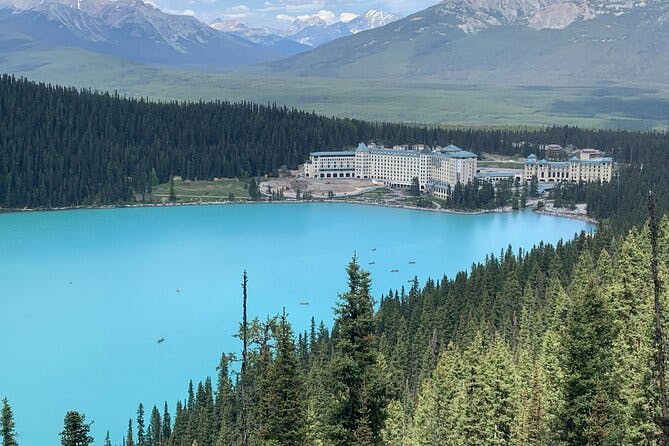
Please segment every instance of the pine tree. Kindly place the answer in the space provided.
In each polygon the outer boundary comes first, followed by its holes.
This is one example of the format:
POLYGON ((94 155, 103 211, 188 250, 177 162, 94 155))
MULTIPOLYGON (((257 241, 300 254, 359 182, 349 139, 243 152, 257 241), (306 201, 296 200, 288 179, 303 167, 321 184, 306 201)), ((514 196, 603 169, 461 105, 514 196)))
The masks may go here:
POLYGON ((163 436, 162 431, 162 421, 160 412, 155 404, 152 409, 150 418, 148 431, 146 444, 149 446, 162 446, 161 444, 163 436))
POLYGON ((165 402, 164 405, 162 417, 161 436, 161 445, 164 446, 168 444, 167 443, 171 436, 172 427, 171 422, 171 417, 169 411, 167 402, 165 402))
POLYGON ((18 443, 16 439, 15 424, 13 412, 6 397, 2 401, 2 411, 0 415, 0 433, 2 437, 2 446, 18 446, 18 443))
POLYGON ((365 446, 380 444, 380 434, 385 418, 385 410, 389 400, 386 371, 381 369, 375 341, 375 318, 372 298, 370 294, 370 282, 369 273, 360 269, 355 256, 347 268, 349 290, 342 295, 335 311, 337 316, 335 323, 337 334, 332 363, 330 387, 333 391, 329 417, 328 436, 334 445, 347 445, 354 444, 365 446))
POLYGON ((217 436, 216 444, 220 446, 227 446, 235 443, 237 436, 237 425, 235 407, 236 407, 235 392, 232 381, 229 375, 229 363, 232 357, 223 353, 217 368, 218 372, 217 388, 215 398, 215 405, 217 436))
POLYGON ((61 444, 64 446, 88 446, 95 440, 89 435, 90 429, 90 424, 85 423, 85 416, 75 411, 69 411, 64 418, 64 427, 61 433, 61 444))
POLYGON ((441 354, 435 370, 431 378, 426 381, 421 388, 416 409, 412 436, 414 446, 435 446, 439 445, 452 446, 465 444, 464 428, 465 418, 465 383, 463 374, 460 354, 451 343, 447 350, 441 354))
POLYGON ((273 441, 283 446, 298 446, 304 444, 305 437, 304 426, 304 420, 305 416, 303 402, 302 379, 296 354, 293 333, 284 310, 279 321, 275 336, 276 340, 276 355, 269 372, 270 381, 266 391, 267 401, 271 404, 271 409, 265 422, 266 426, 264 437, 269 442, 273 441))
POLYGON ((568 325, 568 330, 565 341, 566 353, 565 413, 563 417, 565 440, 575 446, 587 446, 590 440, 595 440, 591 435, 612 431, 604 426, 598 426, 596 433, 590 424, 592 411, 597 410, 597 423, 612 419, 603 412, 612 409, 601 405, 609 402, 608 396, 597 393, 606 391, 611 383, 610 374, 613 365, 611 349, 614 332, 611 310, 599 287, 592 260, 589 254, 584 253, 575 270, 572 288, 573 304, 568 325))
POLYGON ((387 411, 388 415, 383 429, 381 435, 384 446, 409 446, 411 436, 409 431, 410 427, 408 420, 407 411, 403 406, 401 402, 397 400, 394 400, 389 403, 387 411))
POLYGON ((137 414, 137 446, 146 446, 146 436, 144 414, 144 407, 142 403, 139 403, 137 414))
POLYGON ((135 446, 135 442, 133 434, 132 423, 132 419, 129 419, 128 424, 127 434, 125 440, 125 446, 135 446))

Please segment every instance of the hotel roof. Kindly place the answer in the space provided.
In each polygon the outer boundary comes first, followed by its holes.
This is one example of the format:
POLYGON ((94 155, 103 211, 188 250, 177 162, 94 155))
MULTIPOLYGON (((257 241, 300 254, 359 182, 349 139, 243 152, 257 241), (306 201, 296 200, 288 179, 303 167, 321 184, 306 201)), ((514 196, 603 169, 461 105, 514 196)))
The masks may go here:
POLYGON ((325 151, 321 152, 312 152, 311 155, 316 156, 355 156, 355 151, 325 151))

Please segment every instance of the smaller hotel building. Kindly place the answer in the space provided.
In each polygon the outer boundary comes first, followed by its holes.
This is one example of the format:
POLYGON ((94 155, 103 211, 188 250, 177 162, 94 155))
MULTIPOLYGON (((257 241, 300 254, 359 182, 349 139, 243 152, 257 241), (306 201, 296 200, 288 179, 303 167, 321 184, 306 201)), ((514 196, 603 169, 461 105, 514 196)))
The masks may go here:
POLYGON ((304 177, 317 179, 346 178, 371 179, 392 187, 407 188, 411 187, 414 178, 418 179, 420 189, 440 197, 447 197, 454 186, 459 183, 466 184, 472 181, 477 172, 477 155, 453 145, 444 148, 440 147, 433 149, 424 145, 408 146, 399 146, 388 148, 372 144, 368 145, 361 143, 355 151, 339 152, 312 152, 304 167, 304 177))
POLYGON ((535 177, 541 183, 557 183, 564 182, 579 183, 584 182, 588 183, 593 182, 610 182, 612 178, 613 163, 613 159, 609 157, 603 157, 601 152, 592 150, 582 150, 578 156, 574 156, 567 161, 562 162, 558 161, 552 161, 540 160, 533 154, 528 157, 524 167, 524 171, 525 179, 528 181, 535 177))

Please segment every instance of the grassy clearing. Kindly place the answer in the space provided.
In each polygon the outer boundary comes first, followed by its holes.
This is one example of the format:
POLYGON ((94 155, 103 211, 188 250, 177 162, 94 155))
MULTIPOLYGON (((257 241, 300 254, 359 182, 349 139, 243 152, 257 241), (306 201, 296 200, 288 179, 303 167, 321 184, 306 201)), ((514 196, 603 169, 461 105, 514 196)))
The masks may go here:
MULTIPOLYGON (((213 181, 188 181, 176 180, 174 184, 174 190, 177 197, 177 201, 182 202, 223 201, 228 201, 231 192, 235 199, 249 199, 246 182, 236 179, 221 179, 213 181)), ((165 183, 157 186, 153 189, 153 196, 158 202, 169 197, 170 189, 169 183, 165 183)))
POLYGON ((492 161, 479 161, 478 164, 479 167, 485 167, 505 169, 524 169, 524 163, 518 162, 514 162, 492 161))
POLYGON ((386 198, 393 196, 393 192, 385 188, 379 188, 356 196, 356 198, 375 200, 386 198))

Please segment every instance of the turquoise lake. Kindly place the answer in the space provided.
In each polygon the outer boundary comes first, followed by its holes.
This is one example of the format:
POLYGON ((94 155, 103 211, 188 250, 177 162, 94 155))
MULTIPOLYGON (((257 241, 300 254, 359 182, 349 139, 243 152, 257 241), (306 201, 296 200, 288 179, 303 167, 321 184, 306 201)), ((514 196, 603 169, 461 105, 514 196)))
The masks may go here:
POLYGON ((67 410, 81 410, 93 424, 95 444, 102 444, 106 429, 111 431, 113 444, 119 444, 140 400, 149 408, 167 400, 172 411, 176 400, 185 396, 188 379, 199 380, 214 374, 221 352, 238 351, 241 345, 233 336, 241 316, 241 272, 246 269, 249 275, 249 314, 263 319, 285 307, 296 330, 306 329, 312 316, 330 325, 337 295, 346 288, 345 266, 355 252, 362 266, 372 272, 374 297, 405 284, 415 275, 421 280, 453 274, 509 246, 529 248, 541 240, 552 243, 595 228, 577 220, 540 215, 529 211, 509 214, 458 215, 347 204, 261 204, 257 205, 197 206, 21 213, 0 215, 0 336, 3 354, 0 370, 0 397, 7 395, 15 412, 19 444, 26 446, 58 445, 63 416, 67 410))

